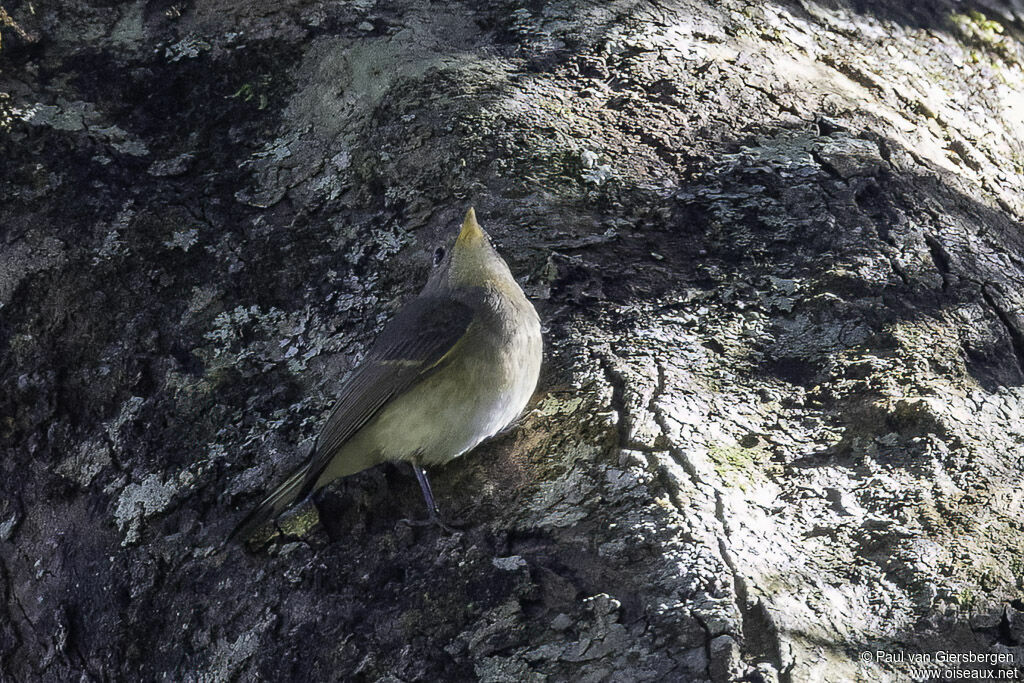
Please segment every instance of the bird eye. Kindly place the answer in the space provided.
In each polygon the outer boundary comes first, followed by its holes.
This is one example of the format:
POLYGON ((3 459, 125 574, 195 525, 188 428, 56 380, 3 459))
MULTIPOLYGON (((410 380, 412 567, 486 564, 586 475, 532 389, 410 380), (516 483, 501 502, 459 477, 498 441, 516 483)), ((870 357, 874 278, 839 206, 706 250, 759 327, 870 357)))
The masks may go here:
POLYGON ((444 247, 439 247, 434 251, 433 260, 433 266, 437 267, 445 257, 446 252, 444 247))

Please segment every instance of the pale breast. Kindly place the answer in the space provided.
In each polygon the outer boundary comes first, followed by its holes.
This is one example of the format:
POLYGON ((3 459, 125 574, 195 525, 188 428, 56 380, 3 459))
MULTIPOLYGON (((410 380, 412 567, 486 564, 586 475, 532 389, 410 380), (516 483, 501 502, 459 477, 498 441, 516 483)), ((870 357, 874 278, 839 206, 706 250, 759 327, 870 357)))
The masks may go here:
POLYGON ((359 441, 377 448, 381 460, 417 460, 424 464, 440 464, 459 456, 502 429, 516 419, 531 397, 538 380, 542 354, 542 343, 539 323, 531 305, 527 320, 515 329, 504 331, 505 345, 501 352, 492 344, 480 343, 479 331, 447 365, 389 404, 373 422, 365 427, 359 441))

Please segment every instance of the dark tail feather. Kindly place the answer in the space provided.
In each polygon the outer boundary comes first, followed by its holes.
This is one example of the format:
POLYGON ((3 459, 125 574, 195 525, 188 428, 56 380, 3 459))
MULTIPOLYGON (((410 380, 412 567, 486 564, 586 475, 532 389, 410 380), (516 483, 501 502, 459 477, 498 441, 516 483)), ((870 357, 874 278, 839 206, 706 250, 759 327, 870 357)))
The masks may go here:
POLYGON ((311 462, 301 467, 271 493, 244 518, 227 537, 225 544, 229 543, 235 539, 245 540, 256 530, 277 516, 299 498, 309 493, 309 489, 307 476, 312 466, 311 462))

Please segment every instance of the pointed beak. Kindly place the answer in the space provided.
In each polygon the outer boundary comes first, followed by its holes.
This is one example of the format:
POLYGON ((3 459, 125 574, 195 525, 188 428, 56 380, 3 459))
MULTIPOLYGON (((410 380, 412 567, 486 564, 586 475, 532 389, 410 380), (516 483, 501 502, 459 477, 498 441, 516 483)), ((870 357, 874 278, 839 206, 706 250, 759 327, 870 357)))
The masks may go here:
POLYGON ((471 207, 467 212, 463 223, 461 231, 457 238, 456 243, 457 246, 468 246, 476 243, 484 238, 484 234, 480 226, 477 221, 474 209, 471 207))

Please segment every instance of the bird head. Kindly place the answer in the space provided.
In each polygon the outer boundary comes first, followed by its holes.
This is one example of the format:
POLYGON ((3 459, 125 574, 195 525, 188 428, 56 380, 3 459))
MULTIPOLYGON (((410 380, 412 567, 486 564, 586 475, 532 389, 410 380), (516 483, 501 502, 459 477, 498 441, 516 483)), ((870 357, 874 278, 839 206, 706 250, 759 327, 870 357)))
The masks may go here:
POLYGON ((501 286, 514 281, 508 266, 492 245, 489 237, 477 221, 474 209, 470 208, 466 214, 460 231, 450 248, 438 247, 434 254, 434 268, 424 291, 469 287, 484 287, 489 284, 501 286))

